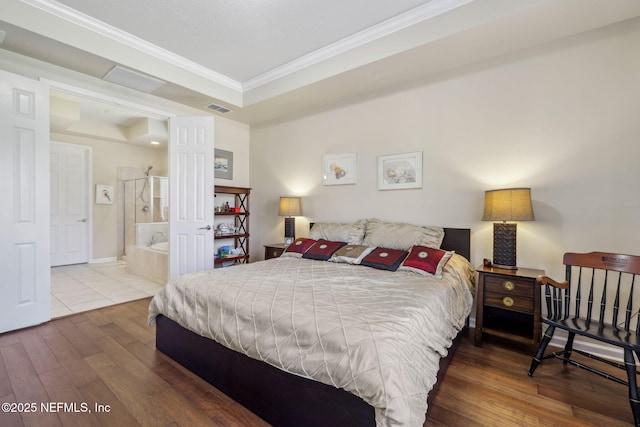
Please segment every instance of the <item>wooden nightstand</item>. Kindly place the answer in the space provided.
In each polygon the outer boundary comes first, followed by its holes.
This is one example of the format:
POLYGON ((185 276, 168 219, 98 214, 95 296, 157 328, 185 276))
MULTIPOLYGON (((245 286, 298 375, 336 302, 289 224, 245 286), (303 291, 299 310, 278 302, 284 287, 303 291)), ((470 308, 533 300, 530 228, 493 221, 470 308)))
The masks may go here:
POLYGON ((264 245, 265 250, 264 259, 267 260, 273 258, 279 257, 283 253, 286 248, 286 246, 282 243, 276 243, 274 244, 264 245))
POLYGON ((485 334, 494 336, 529 346, 534 352, 538 347, 541 340, 541 295, 540 286, 535 283, 536 276, 546 274, 543 270, 523 268, 511 270, 480 266, 477 270, 480 274, 477 289, 477 305, 474 344, 481 345, 485 334))

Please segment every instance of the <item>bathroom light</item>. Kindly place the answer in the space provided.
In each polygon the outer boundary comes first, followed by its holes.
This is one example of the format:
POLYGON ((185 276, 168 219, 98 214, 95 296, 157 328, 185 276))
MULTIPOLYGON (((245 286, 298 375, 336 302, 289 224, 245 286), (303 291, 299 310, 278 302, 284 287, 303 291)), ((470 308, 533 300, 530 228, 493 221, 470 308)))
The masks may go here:
POLYGON ((150 141, 150 144, 154 145, 158 145, 161 144, 157 141, 150 141))

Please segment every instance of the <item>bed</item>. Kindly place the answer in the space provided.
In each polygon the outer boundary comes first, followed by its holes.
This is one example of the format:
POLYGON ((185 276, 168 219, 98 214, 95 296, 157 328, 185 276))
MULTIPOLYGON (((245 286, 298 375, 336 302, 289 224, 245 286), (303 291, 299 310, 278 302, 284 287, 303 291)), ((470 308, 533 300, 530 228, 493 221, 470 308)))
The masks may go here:
POLYGON ((172 280, 150 303, 149 324, 156 326, 156 347, 270 423, 277 426, 315 426, 338 425, 360 426, 423 425, 429 393, 436 383, 440 362, 465 324, 472 305, 475 271, 469 263, 469 229, 444 228, 441 236, 430 235, 439 227, 424 227, 373 220, 364 220, 351 224, 313 226, 308 247, 298 254, 290 248, 282 257, 234 267, 185 275, 172 280), (432 257, 446 252, 446 260, 438 264, 441 270, 419 274, 409 262, 416 247, 432 257), (326 246, 338 242, 341 250, 354 246, 371 248, 355 265, 349 261, 334 262, 339 251, 326 246), (402 250, 407 250, 402 262, 390 270, 370 262, 402 250), (309 258, 314 250, 326 256, 318 246, 333 253, 330 258, 309 258))

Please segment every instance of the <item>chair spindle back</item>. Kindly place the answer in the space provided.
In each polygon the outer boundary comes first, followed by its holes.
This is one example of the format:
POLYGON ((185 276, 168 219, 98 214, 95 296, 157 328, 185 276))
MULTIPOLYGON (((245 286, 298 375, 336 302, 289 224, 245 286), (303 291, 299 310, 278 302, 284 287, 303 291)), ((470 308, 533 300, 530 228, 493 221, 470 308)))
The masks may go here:
POLYGON ((547 317, 553 320, 567 320, 571 318, 584 318, 588 326, 592 321, 594 305, 598 308, 597 318, 601 327, 607 324, 628 331, 635 331, 636 335, 640 335, 640 298, 634 298, 636 276, 640 275, 640 256, 636 256, 599 252, 593 252, 585 254, 565 253, 563 261, 566 267, 565 277, 569 284, 568 289, 560 289, 549 285, 545 285, 545 295, 547 310, 547 317), (624 321, 619 324, 620 312, 620 306, 624 311, 624 321), (609 286, 615 286, 615 297, 609 298, 609 292, 614 290, 609 286), (607 323, 607 317, 612 321, 607 323), (573 305, 571 300, 573 294, 573 305))

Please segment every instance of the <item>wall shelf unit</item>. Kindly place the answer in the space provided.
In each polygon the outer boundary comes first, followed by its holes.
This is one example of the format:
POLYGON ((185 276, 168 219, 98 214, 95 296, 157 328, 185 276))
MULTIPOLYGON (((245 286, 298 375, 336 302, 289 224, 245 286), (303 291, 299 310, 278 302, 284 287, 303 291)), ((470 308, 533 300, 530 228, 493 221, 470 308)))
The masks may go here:
POLYGON ((214 261, 214 267, 220 267, 232 263, 249 263, 249 221, 250 209, 249 204, 251 188, 215 185, 215 190, 216 222, 214 237, 216 244, 216 254, 219 254, 219 247, 224 246, 231 246, 237 253, 222 257, 217 255, 214 261), (222 232, 221 224, 227 224, 229 232, 222 232), (224 209, 228 204, 229 210, 224 209))

